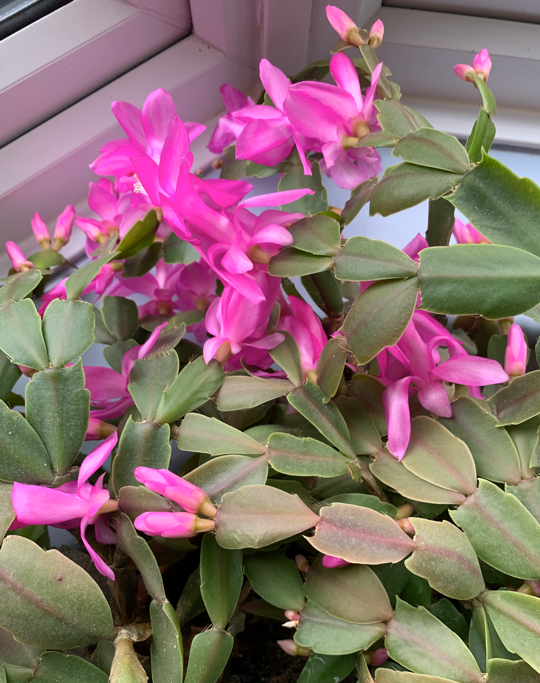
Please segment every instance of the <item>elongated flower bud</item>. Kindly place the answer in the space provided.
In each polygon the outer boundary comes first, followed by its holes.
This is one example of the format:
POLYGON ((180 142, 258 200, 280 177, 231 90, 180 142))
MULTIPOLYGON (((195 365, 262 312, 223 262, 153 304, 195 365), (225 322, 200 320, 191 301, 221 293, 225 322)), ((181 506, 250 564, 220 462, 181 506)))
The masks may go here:
POLYGON ((526 373, 527 355, 528 349, 524 334, 520 326, 515 323, 510 327, 505 355, 504 368, 508 375, 512 377, 520 376, 526 373))
POLYGON ((342 40, 351 45, 359 47, 365 42, 362 38, 358 27, 352 19, 342 10, 335 6, 327 5, 326 10, 327 19, 342 40))
POLYGON ((22 251, 17 244, 9 240, 6 244, 6 250, 15 270, 19 272, 23 272, 28 270, 34 267, 33 263, 28 261, 24 255, 22 251))
POLYGON ((162 469, 155 469, 144 467, 139 467, 134 470, 135 478, 147 488, 177 503, 188 512, 193 513, 199 513, 211 518, 215 517, 217 511, 207 495, 203 490, 178 476, 168 470, 162 469))
POLYGON ((166 538, 188 538, 200 533, 215 529, 215 524, 212 520, 202 519, 191 513, 185 512, 145 512, 134 520, 134 527, 150 536, 160 536, 166 538))
POLYGON ((454 71, 458 77, 465 81, 474 82, 474 77, 477 76, 486 82, 488 80, 492 65, 488 50, 487 49, 483 49, 474 57, 472 66, 465 64, 458 64, 454 66, 454 71))
POLYGON ((300 571, 307 575, 308 572, 310 568, 310 564, 306 557, 304 555, 298 554, 295 558, 295 562, 297 566, 300 571))
POLYGON ((68 205, 60 215, 58 218, 54 234, 54 247, 57 251, 69 241, 72 233, 72 229, 75 217, 75 210, 72 205, 68 205))
POLYGON ((383 39, 384 33, 384 26, 383 22, 379 19, 374 23, 369 32, 369 37, 368 44, 375 49, 381 44, 383 39))
POLYGON ((303 647, 298 645, 295 641, 291 639, 292 640, 278 640, 277 643, 286 653, 292 656, 299 656, 308 657, 311 653, 310 648, 303 647))
POLYGON ((44 249, 49 249, 51 246, 51 241, 50 234, 46 225, 39 213, 36 212, 31 220, 31 223, 35 238, 39 245, 44 249))
POLYGON ((333 568, 346 566, 350 564, 349 562, 340 558, 329 555, 323 555, 322 561, 322 565, 327 568, 333 568))

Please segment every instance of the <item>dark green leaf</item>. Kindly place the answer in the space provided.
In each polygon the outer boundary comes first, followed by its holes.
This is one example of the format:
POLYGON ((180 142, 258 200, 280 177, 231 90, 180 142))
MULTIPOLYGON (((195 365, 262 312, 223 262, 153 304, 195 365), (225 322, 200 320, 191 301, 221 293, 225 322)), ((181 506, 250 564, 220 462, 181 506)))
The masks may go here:
POLYGON ((499 161, 484 153, 481 162, 465 175, 456 191, 448 198, 486 238, 495 243, 519 248, 540 256, 540 234, 530 217, 540 213, 540 188, 528 178, 520 178, 499 161))
POLYGON ((112 470, 112 481, 114 490, 117 494, 123 486, 135 486, 139 485, 133 474, 135 467, 142 466, 160 469, 167 469, 169 464, 171 449, 169 442, 170 438, 170 429, 168 425, 159 426, 152 422, 134 422, 130 415, 120 438, 117 454, 113 461, 112 470))
POLYGON ((332 257, 314 255, 300 250, 293 247, 285 247, 275 256, 270 260, 269 267, 269 273, 274 276, 281 277, 295 277, 308 275, 321 272, 332 268, 334 261, 332 257))
POLYGON ((255 377, 241 376, 229 376, 225 380, 217 394, 217 406, 220 411, 234 411, 254 407, 288 394, 293 388, 292 383, 287 380, 272 380, 255 377))
POLYGON ((306 598, 321 607, 331 615, 339 619, 356 624, 364 624, 388 621, 394 614, 387 594, 382 584, 376 575, 369 567, 356 564, 328 569, 323 566, 319 559, 310 568, 305 585, 305 592, 306 598))
POLYGON ((429 607, 429 611, 447 626, 461 637, 462 640, 467 641, 468 639, 468 627, 466 619, 463 615, 455 606, 451 601, 446 598, 441 598, 433 605, 429 607))
POLYGON ((16 515, 13 509, 12 501, 11 497, 12 485, 4 482, 0 482, 0 545, 11 524, 14 520, 16 515))
POLYGON ((308 602, 306 608, 302 611, 298 628, 294 637, 295 642, 301 646, 311 648, 317 653, 326 654, 342 655, 364 650, 384 635, 387 626, 383 623, 361 624, 354 624, 342 620, 330 615, 323 609, 312 602, 308 602))
POLYGON ((150 647, 152 675, 152 683, 169 683, 173 681, 182 681, 183 671, 183 645, 180 627, 176 613, 171 604, 167 601, 161 604, 154 600, 150 606, 150 616, 152 624, 152 643, 150 647))
POLYGON ((272 435, 268 442, 268 462, 276 471, 293 476, 315 476, 327 478, 344 474, 348 471, 347 464, 351 462, 338 452, 321 442, 310 438, 299 438, 289 434, 278 433, 272 435))
POLYGON ((332 397, 336 394, 342 378, 348 351, 345 345, 342 337, 338 336, 328 340, 323 349, 319 357, 316 370, 317 378, 317 383, 322 392, 324 398, 324 402, 328 403, 332 397))
POLYGON ((340 227, 339 223, 335 220, 326 216, 316 215, 296 221, 291 226, 289 230, 294 240, 293 245, 296 249, 316 255, 334 257, 341 245, 340 227))
POLYGON ((461 527, 471 542, 479 558, 500 571, 519 578, 528 579, 540 579, 540 526, 533 516, 514 495, 505 493, 494 484, 485 480, 480 480, 478 491, 467 499, 458 510, 449 511, 453 521, 461 527))
POLYGON ((0 626, 11 632, 19 641, 35 647, 67 649, 89 645, 109 636, 113 628, 111 612, 104 595, 89 574, 56 550, 45 551, 29 540, 18 536, 11 536, 4 541, 0 554, 0 598, 3 608, 0 614, 0 626))
POLYGON ((228 550, 223 548, 218 544, 214 535, 210 534, 204 534, 201 549, 200 579, 201 594, 207 611, 214 628, 224 630, 229 622, 236 608, 243 581, 242 550, 228 550))
MULTIPOLYGON (((166 319, 168 323, 160 332, 154 345, 146 357, 153 358, 165 355, 175 348, 181 341, 185 333, 187 326, 199 322, 204 319, 204 312, 198 311, 185 311, 177 314, 171 317, 166 319)), ((140 326, 152 332, 162 321, 156 320, 155 325, 146 323, 140 326)), ((148 322, 148 317, 144 319, 148 322)))
POLYGON ((271 486, 243 486, 237 491, 225 495, 216 517, 216 537, 219 544, 226 549, 260 548, 302 532, 318 523, 319 519, 296 495, 290 495, 271 486))
POLYGON ((199 566, 195 571, 190 574, 185 585, 176 608, 176 612, 181 626, 188 623, 192 619, 199 614, 205 611, 204 603, 201 596, 200 579, 200 575, 199 566))
POLYGON ((348 493, 344 494, 338 494, 324 500, 323 505, 330 505, 333 503, 344 503, 350 505, 356 505, 369 508, 383 514, 390 515, 393 519, 397 513, 397 508, 389 503, 385 503, 379 500, 377 496, 359 493, 348 493))
POLYGON ((343 283, 339 282, 331 270, 328 270, 302 277, 301 279, 309 294, 315 303, 321 307, 323 311, 333 317, 338 317, 343 310, 343 299, 341 291, 343 283))
POLYGON ((302 213, 307 216, 319 213, 328 209, 327 191, 322 182, 320 167, 316 160, 312 164, 312 176, 304 175, 303 165, 299 164, 292 165, 280 180, 278 186, 279 191, 293 190, 307 188, 315 191, 314 195, 307 195, 296 201, 280 207, 288 212, 297 212, 302 213))
POLYGON ((184 419, 179 429, 177 439, 179 447, 183 450, 197 452, 209 453, 214 456, 231 454, 254 455, 262 455, 266 452, 266 448, 250 436, 216 419, 193 413, 189 413, 184 419))
POLYGON ((199 357, 193 362, 184 367, 180 373, 163 395, 155 416, 154 421, 159 424, 174 422, 189 412, 194 410, 209 399, 222 384, 226 375, 221 366, 215 359, 206 364, 203 357, 199 357))
POLYGON ((406 162, 458 174, 464 174, 471 166, 468 155, 465 149, 455 137, 430 127, 419 129, 402 138, 391 153, 396 157, 400 157, 406 162))
POLYGON ((143 249, 133 256, 125 260, 122 275, 123 278, 134 278, 143 276, 155 267, 164 254, 164 245, 160 242, 156 242, 143 249))
POLYGON ((436 199, 430 199, 429 204, 428 221, 428 225, 426 233, 426 239, 429 246, 448 246, 452 234, 455 221, 454 213, 456 209, 443 197, 436 199))
POLYGON ((86 265, 72 273, 68 278, 65 284, 67 298, 72 299, 79 298, 90 283, 99 273, 102 267, 108 263, 115 257, 117 252, 105 250, 103 254, 86 265))
POLYGON ((16 364, 30 367, 39 370, 49 366, 49 360, 41 328, 41 319, 31 299, 23 299, 17 302, 7 305, 0 309, 0 349, 16 364))
POLYGON ((302 579, 294 561, 287 558, 282 549, 271 552, 257 553, 246 556, 244 560, 245 564, 245 573, 251 584, 254 591, 271 604, 284 610, 293 610, 300 613, 304 607, 304 587, 302 579))
POLYGON ((344 246, 335 258, 335 273, 337 278, 341 280, 366 281, 410 278, 416 276, 418 269, 418 265, 402 251, 385 242, 361 236, 355 236, 348 239, 344 246))
POLYGON ((391 562, 398 562, 414 550, 414 543, 391 518, 368 508, 340 503, 335 503, 328 507, 323 507, 320 511, 321 520, 316 529, 314 536, 306 538, 316 549, 325 554, 339 557, 351 563, 376 565, 391 562))
POLYGON ((540 369, 516 378, 506 387, 500 390, 488 400, 490 406, 501 426, 520 424, 540 413, 540 369))
POLYGON ((102 317, 100 309, 93 305, 93 309, 95 321, 94 335, 95 337, 95 343, 108 345, 115 344, 116 340, 109 332, 105 326, 102 317))
POLYGON ((101 310, 103 321, 107 329, 114 338, 119 341, 124 341, 132 337, 138 328, 138 309, 136 303, 129 299, 119 296, 113 296, 105 295, 102 303, 101 310))
POLYGON ((387 429, 385 413, 382 401, 382 395, 386 387, 376 378, 370 375, 364 374, 355 374, 348 389, 348 393, 358 401, 372 418, 380 434, 383 436, 387 434, 387 429))
POLYGON ((42 279, 42 274, 40 270, 36 269, 31 269, 23 273, 17 273, 4 279, 4 283, 0 290, 0 307, 10 302, 16 302, 25 297, 35 289, 42 279))
POLYGON ((438 676, 462 683, 484 683, 485 681, 472 654, 457 635, 423 607, 413 608, 398 598, 394 618, 389 622, 385 645, 391 658, 416 673, 438 676))
POLYGON ((43 318, 43 334, 51 364, 55 367, 63 367, 72 362, 84 353, 95 342, 93 333, 95 321, 91 304, 73 299, 61 300, 56 298, 48 305, 43 318))
POLYGON ((387 100, 375 100, 375 106, 379 112, 377 118, 382 127, 383 131, 388 131, 400 138, 404 137, 420 128, 430 127, 430 125, 424 117, 413 109, 406 107, 397 100, 393 99, 387 100))
POLYGON ((143 419, 149 422, 153 421, 164 393, 176 378, 178 373, 179 365, 178 357, 175 351, 171 351, 165 356, 135 360, 134 364, 129 376, 128 388, 143 419))
POLYGON ((148 246, 153 243, 155 233, 159 224, 155 210, 151 209, 146 215, 143 220, 139 220, 131 227, 117 246, 118 258, 123 259, 131 257, 137 253, 143 248, 148 246))
POLYGON ((21 375, 21 372, 17 365, 11 362, 7 356, 0 349, 0 400, 5 400, 10 394, 15 384, 21 375))
POLYGON ((354 398, 346 396, 338 396, 335 400, 335 404, 343 416, 349 430, 352 448, 357 455, 368 454, 375 455, 383 448, 379 433, 372 418, 358 401, 354 398))
POLYGON ((173 264, 182 263, 188 265, 198 260, 200 256, 199 254, 191 244, 179 238, 175 233, 171 232, 164 243, 164 254, 163 259, 166 264, 173 264))
POLYGON ((285 336, 284 341, 279 344, 274 348, 268 351, 271 357, 285 372, 289 380, 296 386, 300 386, 303 381, 303 377, 300 353, 298 346, 293 336, 285 331, 280 332, 285 336))
POLYGON ((26 418, 47 449, 55 474, 66 474, 75 461, 84 442, 88 425, 90 406, 90 393, 85 387, 85 377, 81 359, 71 367, 45 370, 34 375, 26 387, 26 418))
POLYGON ((484 109, 481 109, 466 144, 466 149, 471 161, 476 163, 481 161, 483 152, 488 153, 495 137, 496 131, 495 126, 491 118, 484 109))
POLYGON ((104 349, 103 354, 107 362, 117 373, 122 374, 122 365, 124 354, 130 349, 139 345, 132 339, 114 343, 104 349))
POLYGON ((28 484, 44 484, 51 483, 54 477, 50 459, 46 449, 36 432, 19 412, 8 408, 4 402, 0 401, 0 451, 2 455, 0 459, 0 480, 9 481, 15 481, 28 484))
POLYGON ((221 674, 229 659, 234 645, 234 638, 224 631, 212 629, 196 635, 192 642, 186 675, 184 683, 215 683, 221 674))
POLYGON ((419 279, 422 296, 422 308, 437 313, 465 315, 476 314, 493 319, 520 314, 537 304, 540 297, 540 258, 520 249, 490 244, 459 244, 449 247, 434 247, 421 250, 419 279))
POLYGON ((324 397, 320 388, 316 385, 308 381, 303 387, 297 387, 286 397, 291 405, 312 424, 316 427, 321 434, 337 448, 350 457, 354 457, 355 454, 350 444, 350 437, 347 426, 343 417, 335 405, 331 403, 324 403, 324 397))
POLYGON ((355 655, 351 654, 343 656, 327 655, 321 655, 317 653, 312 653, 306 663, 298 679, 297 683, 338 683, 348 676, 354 668, 355 664, 355 655))
POLYGON ((109 679, 105 673, 87 661, 75 655, 65 655, 59 652, 50 652, 43 653, 38 666, 33 676, 32 681, 39 683, 72 683, 76 682, 87 683, 106 683, 109 679))
MULTIPOLYGON (((344 227, 352 222, 367 203, 370 200, 371 194, 378 181, 378 178, 371 178, 364 181, 351 191, 351 195, 345 205, 340 218, 340 223, 342 227, 344 227)), ((365 138, 369 136, 364 136, 365 138)))
POLYGON ((369 362, 382 350, 397 343, 410 321, 416 305, 418 289, 418 282, 416 278, 404 280, 376 282, 368 287, 355 301, 348 314, 343 325, 342 330, 352 351, 361 365, 369 362))

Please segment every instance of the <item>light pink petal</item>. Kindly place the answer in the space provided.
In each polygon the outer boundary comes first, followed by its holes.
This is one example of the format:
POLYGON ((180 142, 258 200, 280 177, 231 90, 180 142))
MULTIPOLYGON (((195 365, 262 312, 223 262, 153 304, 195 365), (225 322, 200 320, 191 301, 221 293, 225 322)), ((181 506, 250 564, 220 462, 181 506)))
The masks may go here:
POLYGON ((292 244, 294 239, 290 232, 285 228, 278 225, 268 225, 257 231, 253 238, 248 243, 249 245, 254 244, 270 244, 284 246, 292 244))
POLYGON ((206 125, 196 122, 184 122, 188 135, 190 143, 202 134, 206 129, 206 125))
POLYGON ((98 543, 111 545, 116 543, 116 535, 109 525, 106 514, 98 515, 94 525, 96 539, 98 543))
POLYGON ((114 581, 115 577, 114 573, 112 570, 93 549, 87 540, 85 535, 89 522, 88 516, 84 516, 80 525, 81 537, 84 544, 96 567, 101 574, 114 581))
POLYGON ((132 158, 133 167, 142 186, 146 192, 152 204, 158 206, 160 202, 159 168, 156 162, 146 155, 132 158))
POLYGON ((112 112, 129 138, 142 152, 146 151, 147 145, 146 136, 143 128, 141 112, 137 107, 127 102, 116 101, 111 104, 112 112))
POLYGON ((264 87, 271 99, 277 109, 282 111, 284 101, 286 97, 290 82, 283 72, 273 65, 266 59, 262 59, 259 66, 260 72, 260 77, 264 87))
POLYGON ((100 468, 107 459, 112 451, 118 440, 117 432, 114 432, 97 447, 86 456, 80 467, 78 477, 78 487, 79 491, 84 483, 100 468))
POLYGON ((363 108, 363 113, 367 121, 371 118, 373 109, 373 102, 375 97, 377 85, 382 71, 383 64, 381 61, 374 69, 371 75, 371 85, 367 88, 363 108))
POLYGON ((410 420, 409 397, 409 388, 413 377, 406 377, 395 382, 385 389, 382 396, 382 400, 388 428, 388 449, 393 456, 401 460, 405 454, 409 442, 411 427, 410 420))
POLYGON ((272 349, 274 348, 285 340, 284 335, 279 333, 274 333, 264 337, 256 342, 246 342, 245 345, 250 347, 258 349, 272 349))
POLYGON ((326 568, 333 568, 346 566, 350 564, 349 562, 340 558, 334 556, 328 555, 323 555, 322 560, 322 565, 326 568))
POLYGON ((251 271, 253 268, 253 263, 244 252, 238 244, 238 239, 235 239, 235 242, 228 248, 223 257, 221 262, 223 267, 233 274, 242 274, 251 271))
POLYGON ((240 91, 227 83, 221 86, 219 90, 222 96, 223 101, 227 111, 229 113, 233 112, 247 105, 248 101, 245 95, 240 91))
POLYGON ((127 409, 134 404, 133 400, 130 396, 117 401, 108 403, 105 407, 99 409, 95 408, 90 411, 90 416, 97 419, 104 420, 112 419, 123 415, 127 409))
MULTIPOLYGON (((345 122, 358 115, 358 107, 356 102, 352 95, 347 91, 335 85, 322 82, 303 81, 290 87, 288 97, 290 98, 299 93, 309 97, 322 105, 336 116, 338 120, 345 122)), ((285 111, 287 111, 287 105, 285 105, 285 111)))
POLYGON ((304 136, 318 140, 321 143, 333 141, 337 140, 337 133, 340 119, 333 111, 317 100, 301 91, 292 91, 292 89, 285 103, 285 111, 294 129, 304 136))
POLYGON ((162 150, 159 166, 159 183, 166 193, 172 197, 174 196, 181 164, 186 162, 190 167, 193 162, 193 156, 190 152, 188 135, 185 127, 181 120, 176 116, 173 120, 162 150))
POLYGON ((222 337, 217 337, 217 336, 208 340, 204 343, 203 350, 203 355, 205 363, 208 364, 211 359, 214 358, 222 344, 227 341, 227 340, 222 337))
POLYGON ((15 481, 11 495, 13 507, 17 517, 17 521, 24 525, 51 525, 82 517, 88 512, 88 502, 82 499, 76 494, 39 486, 21 484, 15 481))
POLYGON ((445 381, 472 386, 483 386, 501 383, 508 381, 508 375, 497 361, 489 359, 461 354, 452 357, 440 364, 432 370, 432 374, 445 381))
POLYGON ((326 12, 327 18, 332 27, 338 34, 342 40, 347 41, 348 36, 351 31, 355 31, 357 27, 350 17, 342 10, 336 6, 328 5, 326 7, 326 12))
POLYGON ((313 195, 315 191, 308 189, 301 189, 297 190, 291 190, 255 196, 247 199, 241 202, 241 207, 256 207, 279 206, 288 204, 293 202, 308 194, 313 195))
POLYGON ((440 416, 449 418, 452 416, 452 412, 448 395, 442 383, 438 381, 432 381, 421 388, 418 393, 418 397, 419 401, 424 408, 440 416))
POLYGON ((343 52, 340 52, 331 56, 330 63, 330 73, 338 85, 343 89, 349 92, 352 96, 357 104, 358 110, 362 110, 363 100, 358 75, 355 67, 351 59, 343 52))
POLYGON ((93 182, 89 182, 88 204, 89 208, 103 219, 113 222, 118 212, 118 203, 115 195, 93 182))
POLYGON ((295 296, 290 296, 289 300, 294 316, 298 319, 302 321, 307 328, 314 339, 319 344, 321 348, 325 345, 328 339, 321 322, 317 315, 314 312, 311 306, 295 296))
POLYGON ((84 366, 85 378, 85 386, 91 393, 92 401, 100 401, 127 397, 129 395, 127 391, 125 379, 118 373, 111 368, 99 366, 84 366))
POLYGON ((168 538, 175 538, 190 537, 195 535, 195 526, 197 518, 194 514, 183 512, 146 512, 136 518, 134 522, 135 528, 149 535, 156 535, 168 538))
POLYGON ((504 369, 509 375, 516 376, 525 374, 528 354, 528 348, 525 336, 520 326, 516 324, 512 324, 509 330, 504 362, 504 369))
POLYGON ((200 194, 205 194, 220 207, 229 208, 244 198, 253 187, 249 182, 224 179, 203 179, 193 174, 191 180, 194 189, 200 194))
POLYGON ((473 78, 475 74, 474 68, 470 65, 462 64, 456 64, 453 68, 454 71, 459 78, 465 81, 473 82, 473 78))
POLYGON ((173 120, 177 116, 176 108, 170 94, 163 89, 159 88, 149 94, 144 103, 142 110, 142 123, 154 161, 159 161, 159 156, 173 120))
POLYGON ((285 119, 275 121, 253 121, 246 126, 238 138, 236 150, 236 158, 254 160, 261 158, 260 154, 264 154, 267 161, 272 161, 271 166, 276 165, 288 156, 294 144, 291 135, 291 126, 285 119))
POLYGON ((418 232, 417 235, 404 247, 403 247, 402 251, 411 258, 416 261, 419 259, 419 252, 429 246, 426 239, 418 232))

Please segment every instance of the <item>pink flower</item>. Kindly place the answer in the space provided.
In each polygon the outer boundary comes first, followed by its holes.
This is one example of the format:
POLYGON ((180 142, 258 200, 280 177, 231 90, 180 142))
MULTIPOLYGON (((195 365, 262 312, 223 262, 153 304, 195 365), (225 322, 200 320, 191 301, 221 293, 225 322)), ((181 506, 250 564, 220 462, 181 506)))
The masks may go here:
POLYGON ((251 107, 255 104, 252 99, 233 87, 229 84, 225 84, 221 86, 220 90, 227 112, 225 115, 220 118, 208 145, 208 149, 215 154, 219 154, 223 153, 224 149, 235 142, 247 124, 239 120, 235 116, 235 112, 242 109, 251 107))
POLYGON ((308 148, 323 154, 325 165, 324 169, 333 179, 339 187, 350 189, 381 171, 382 167, 378 153, 371 147, 354 147, 362 136, 380 129, 373 103, 382 67, 382 62, 373 71, 370 84, 363 97, 356 68, 350 58, 342 52, 332 56, 329 68, 337 86, 324 83, 306 82, 297 83, 289 88, 284 110, 295 130, 308 140, 308 148))
POLYGON ((492 243, 479 232, 469 223, 465 224, 456 218, 453 230, 453 234, 458 244, 476 244, 483 243, 490 244, 492 243))
POLYGON ((166 469, 154 469, 146 467, 137 467, 134 471, 135 478, 147 488, 175 502, 179 505, 186 511, 192 513, 199 513, 209 517, 214 518, 217 511, 207 494, 201 489, 166 469))
POLYGON ((327 19, 331 25, 338 34, 342 40, 353 46, 359 47, 364 44, 364 42, 359 32, 359 28, 357 26, 343 10, 335 6, 327 5, 326 10, 327 19))
POLYGON ((207 313, 205 322, 207 331, 214 336, 205 343, 203 353, 206 364, 214 357, 221 363, 226 363, 227 370, 240 369, 242 357, 248 365, 263 369, 268 368, 273 362, 267 352, 284 340, 283 335, 278 333, 267 334, 266 331, 271 313, 278 294, 280 283, 279 278, 274 278, 258 270, 255 275, 265 297, 255 305, 230 286, 226 287, 221 297, 214 300, 207 313))
POLYGON ((85 440, 101 440, 108 437, 119 429, 114 425, 94 417, 90 417, 87 431, 85 436, 85 440))
POLYGON ((51 241, 50 234, 46 225, 39 213, 36 212, 31 220, 31 224, 34 235, 37 242, 44 249, 48 249, 51 245, 51 241))
POLYGON ((91 406, 95 409, 90 412, 91 418, 106 420, 123 415, 127 408, 134 404, 132 397, 128 390, 129 376, 134 364, 135 360, 145 358, 151 351, 161 331, 169 322, 164 322, 154 330, 145 344, 131 348, 124 354, 122 362, 122 374, 118 373, 111 368, 100 366, 84 366, 85 378, 85 386, 91 393, 91 406))
POLYGON ((6 244, 6 251, 12 263, 14 269, 18 272, 24 272, 34 267, 33 263, 27 260, 22 251, 17 244, 9 240, 6 244))
POLYGON ((516 324, 512 324, 509 331, 506 350, 505 353, 504 368, 510 377, 515 377, 525 374, 528 354, 528 346, 523 332, 520 326, 516 324))
POLYGON ((136 518, 134 522, 135 528, 150 536, 158 536, 166 538, 188 538, 200 533, 213 530, 215 526, 214 520, 202 519, 191 513, 185 512, 145 512, 136 518))
POLYGON ((401 461, 406 451, 410 436, 410 420, 409 395, 416 390, 420 404, 427 410, 444 417, 451 417, 452 413, 449 399, 443 382, 462 384, 468 387, 471 394, 478 399, 482 397, 477 387, 505 382, 509 377, 497 361, 468 355, 456 339, 426 312, 417 310, 398 343, 382 351, 377 357, 380 370, 380 379, 387 387, 382 395, 388 428, 388 450, 401 461), (450 357, 445 361, 437 350, 441 347, 446 347, 450 357))
POLYGON ((99 543, 110 544, 115 543, 115 535, 108 525, 105 513, 117 508, 116 500, 109 503, 110 493, 103 485, 104 474, 100 476, 95 485, 88 483, 88 479, 101 467, 110 454, 117 442, 117 434, 113 433, 86 457, 80 467, 77 482, 73 481, 56 488, 14 483, 11 496, 16 518, 10 528, 14 529, 26 526, 43 524, 68 529, 79 526, 84 544, 98 570, 110 579, 114 581, 114 574, 101 558, 92 548, 84 535, 89 524, 94 524, 96 537, 99 543))
POLYGON ((459 78, 466 81, 474 82, 474 76, 477 76, 487 83, 492 65, 488 50, 484 48, 474 57, 472 66, 464 64, 458 64, 454 66, 454 71, 459 78))
POLYGON ((384 24, 379 18, 372 26, 369 32, 369 37, 368 44, 375 49, 381 44, 383 39, 384 33, 384 24))
POLYGON ((277 643, 283 651, 292 656, 296 656, 309 657, 311 653, 311 649, 306 647, 300 646, 292 639, 287 639, 285 640, 280 640, 276 641, 277 643))
POLYGON ((338 557, 333 556, 329 555, 323 555, 322 560, 322 565, 326 568, 333 568, 346 566, 350 564, 349 562, 338 557))
POLYGON ((54 247, 57 251, 63 246, 68 243, 71 237, 73 224, 75 217, 75 210, 72 205, 68 205, 60 215, 57 220, 57 221, 54 233, 54 247))
POLYGON ((288 304, 284 302, 277 328, 279 330, 288 332, 295 340, 300 351, 301 362, 304 379, 316 369, 319 357, 328 339, 320 320, 313 310, 311 306, 294 296, 289 296, 288 304))

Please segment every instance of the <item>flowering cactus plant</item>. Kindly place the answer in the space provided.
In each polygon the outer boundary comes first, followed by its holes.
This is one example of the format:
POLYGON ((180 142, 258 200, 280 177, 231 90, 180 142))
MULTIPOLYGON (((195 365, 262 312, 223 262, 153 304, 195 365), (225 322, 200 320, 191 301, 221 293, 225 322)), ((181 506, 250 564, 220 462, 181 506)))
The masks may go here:
POLYGON ((368 32, 331 5, 327 17, 340 36, 332 58, 311 65, 291 79, 264 59, 259 68, 264 91, 257 103, 226 84, 222 89, 226 110, 209 142, 221 178, 206 178, 193 171, 190 144, 205 127, 181 120, 169 93, 155 89, 140 110, 126 101, 111 105, 126 137, 106 143, 91 166, 99 178, 90 184, 88 203, 96 218, 76 216, 71 205, 61 214, 53 237, 38 213, 31 222, 40 250, 27 258, 15 243, 6 244, 13 266, 0 292, 0 681, 215 683, 218 679, 243 681, 235 642, 266 623, 275 657, 285 668, 295 665, 301 683, 357 680, 363 683, 531 683, 540 681, 540 380, 538 348, 512 317, 524 313, 537 320, 540 301, 540 187, 515 175, 488 153, 495 134, 495 100, 486 83, 492 66, 486 49, 455 72, 480 94, 481 109, 465 146, 401 103, 400 90, 376 54, 385 30, 380 20, 368 32), (403 249, 361 236, 347 237, 347 227, 367 203, 371 214, 389 215, 428 200, 429 224, 403 249), (61 255, 75 224, 86 234, 87 263, 77 269, 61 255), (329 207, 321 173, 352 193, 344 207, 329 207), (278 192, 252 197, 249 178, 280 175, 278 192), (108 367, 85 365, 81 357, 93 343, 101 345, 108 367), (49 526, 73 535, 73 545, 50 549, 49 526), (390 147, 399 162, 382 173, 378 147, 390 147), (171 440, 187 454, 182 466, 171 467, 171 440), (22 372, 27 378, 24 397, 12 391, 22 372), (102 442, 82 452, 85 440, 102 442))

